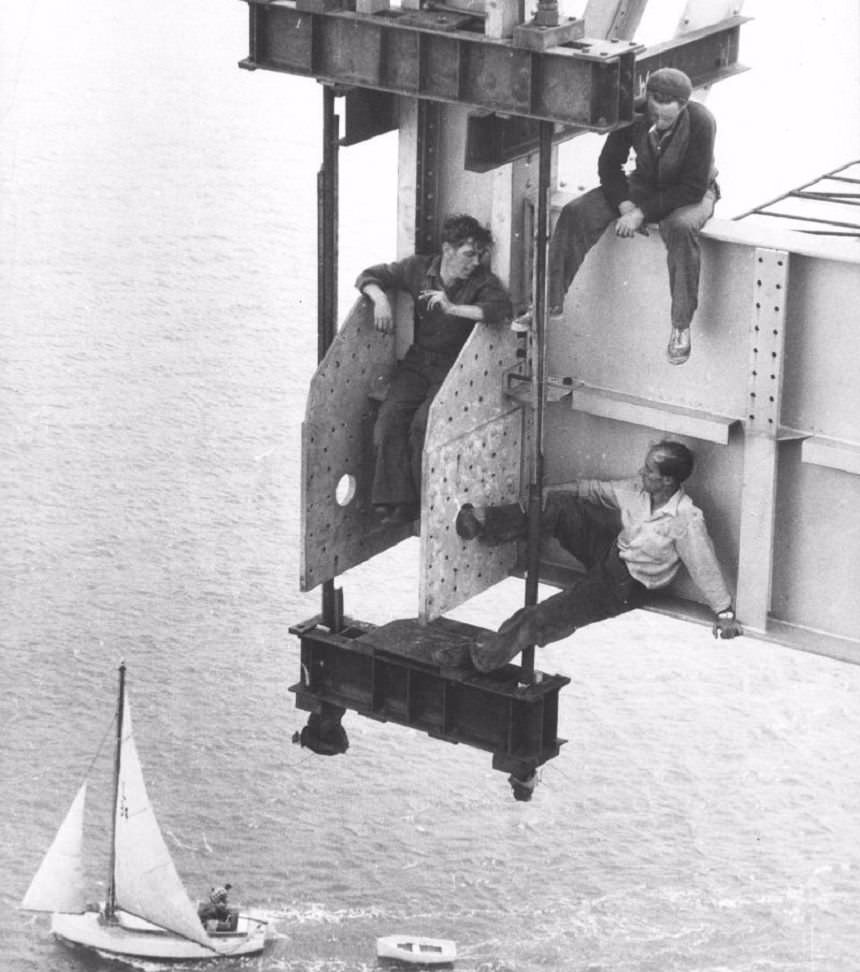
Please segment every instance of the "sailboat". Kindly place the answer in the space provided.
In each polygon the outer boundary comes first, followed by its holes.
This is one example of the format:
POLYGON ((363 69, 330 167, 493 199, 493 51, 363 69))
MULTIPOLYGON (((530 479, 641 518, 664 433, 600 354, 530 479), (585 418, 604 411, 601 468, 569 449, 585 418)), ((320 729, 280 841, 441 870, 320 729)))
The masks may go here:
POLYGON ((263 951, 267 928, 264 920, 231 909, 230 920, 204 924, 179 877, 150 804, 135 743, 130 710, 125 689, 125 664, 120 664, 108 892, 103 905, 86 905, 84 876, 83 837, 87 781, 81 785, 20 906, 25 909, 52 913, 51 929, 56 939, 113 957, 160 960, 191 960, 250 955, 263 951))

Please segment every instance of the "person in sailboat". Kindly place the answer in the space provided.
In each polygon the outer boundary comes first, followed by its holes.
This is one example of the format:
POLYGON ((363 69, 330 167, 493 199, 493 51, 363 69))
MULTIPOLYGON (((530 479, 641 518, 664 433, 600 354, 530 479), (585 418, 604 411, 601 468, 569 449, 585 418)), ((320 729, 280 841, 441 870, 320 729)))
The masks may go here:
POLYGON ((201 920, 204 924, 209 920, 226 921, 230 916, 228 901, 229 892, 233 886, 229 883, 224 884, 226 885, 211 888, 207 901, 200 905, 198 912, 201 920))

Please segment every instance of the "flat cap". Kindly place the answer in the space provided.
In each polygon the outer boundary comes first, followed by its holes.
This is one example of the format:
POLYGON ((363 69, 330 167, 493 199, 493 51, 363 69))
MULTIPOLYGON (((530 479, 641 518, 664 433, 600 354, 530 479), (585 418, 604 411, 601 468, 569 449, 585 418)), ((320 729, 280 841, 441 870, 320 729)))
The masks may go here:
POLYGON ((689 77, 683 72, 677 69, 669 67, 663 67, 650 74, 646 83, 646 91, 658 93, 675 99, 684 103, 690 99, 692 92, 692 84, 689 77))

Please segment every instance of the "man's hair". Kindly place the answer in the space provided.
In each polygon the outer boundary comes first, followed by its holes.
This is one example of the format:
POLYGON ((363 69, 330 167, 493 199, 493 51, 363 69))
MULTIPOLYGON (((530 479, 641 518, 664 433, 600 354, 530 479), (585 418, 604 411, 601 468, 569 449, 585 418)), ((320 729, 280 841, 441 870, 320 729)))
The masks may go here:
POLYGON ((474 217, 463 214, 454 214, 447 217, 442 225, 441 234, 441 241, 447 243, 455 248, 459 247, 468 240, 472 239, 479 248, 486 249, 492 245, 492 235, 489 229, 481 225, 474 217))
POLYGON ((671 477, 677 484, 681 484, 691 475, 694 465, 694 458, 692 453, 684 444, 670 440, 663 440, 651 448, 654 453, 658 451, 662 454, 659 459, 655 459, 655 464, 661 475, 671 477))

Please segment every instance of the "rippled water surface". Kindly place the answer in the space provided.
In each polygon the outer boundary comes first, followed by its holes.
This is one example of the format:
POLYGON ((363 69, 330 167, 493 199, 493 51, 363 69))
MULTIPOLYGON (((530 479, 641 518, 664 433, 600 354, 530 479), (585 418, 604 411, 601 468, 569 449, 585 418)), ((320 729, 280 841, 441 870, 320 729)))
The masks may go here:
MULTIPOLYGON (((547 765, 532 804, 516 804, 488 755, 348 716, 351 750, 326 760, 289 743, 304 720, 287 688, 298 679, 297 644, 287 628, 317 612, 317 594, 298 594, 298 434, 315 353, 315 189, 321 95, 315 83, 236 69, 247 48, 244 4, 131 0, 119 6, 46 2, 4 10, 0 247, 0 640, 4 680, 0 761, 0 970, 58 972, 106 967, 52 943, 45 919, 14 910, 111 721, 117 662, 125 657, 142 759, 165 834, 192 895, 229 879, 243 902, 268 912, 275 938, 264 956, 226 967, 312 972, 375 969, 375 936, 403 930, 456 939, 460 969, 486 972, 672 970, 827 972, 859 968, 860 669, 746 639, 717 645, 705 629, 641 612, 591 629, 540 654, 540 667, 572 677, 561 697, 562 756, 547 765)), ((393 252, 396 144, 386 140, 349 150, 342 178, 342 306, 356 268, 393 252)), ((348 612, 375 623, 415 612, 417 547, 411 541, 343 578, 348 612)), ((93 898, 104 892, 107 779, 98 777, 90 830, 93 898)), ((488 626, 499 622, 523 593, 511 580, 456 614, 488 626)))

